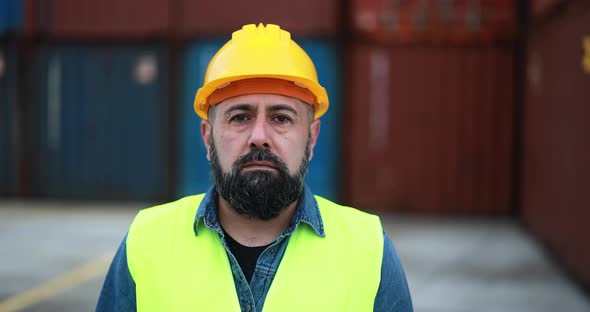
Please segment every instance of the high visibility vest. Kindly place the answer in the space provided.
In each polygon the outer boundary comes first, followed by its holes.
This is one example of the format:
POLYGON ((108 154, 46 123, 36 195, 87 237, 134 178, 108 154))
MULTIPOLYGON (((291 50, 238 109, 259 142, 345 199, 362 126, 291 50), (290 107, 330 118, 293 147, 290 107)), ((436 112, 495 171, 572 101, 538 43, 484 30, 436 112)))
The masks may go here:
MULTIPOLYGON (((194 231, 194 222, 197 209, 203 197, 203 194, 187 197, 171 203, 143 210, 137 215, 130 228, 126 243, 128 267, 136 285, 136 301, 138 311, 241 311, 227 253, 223 246, 218 233, 200 225, 196 235, 194 231)), ((292 234, 263 306, 263 312, 310 311, 372 311, 374 302, 380 282, 383 251, 383 233, 379 218, 352 208, 341 206, 320 197, 316 196, 325 230, 325 237, 319 237, 306 223, 301 223, 292 234)))

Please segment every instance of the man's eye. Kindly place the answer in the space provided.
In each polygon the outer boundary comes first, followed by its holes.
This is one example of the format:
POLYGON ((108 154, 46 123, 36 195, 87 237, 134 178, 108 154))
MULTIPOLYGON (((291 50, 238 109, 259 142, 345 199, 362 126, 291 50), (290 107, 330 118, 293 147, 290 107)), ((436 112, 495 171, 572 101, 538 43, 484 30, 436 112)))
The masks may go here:
POLYGON ((274 120, 277 122, 282 124, 290 122, 291 120, 288 116, 282 115, 276 115, 278 116, 274 116, 273 119, 274 120))
POLYGON ((233 116, 228 120, 231 122, 236 122, 241 123, 250 120, 249 116, 245 114, 238 114, 233 116))

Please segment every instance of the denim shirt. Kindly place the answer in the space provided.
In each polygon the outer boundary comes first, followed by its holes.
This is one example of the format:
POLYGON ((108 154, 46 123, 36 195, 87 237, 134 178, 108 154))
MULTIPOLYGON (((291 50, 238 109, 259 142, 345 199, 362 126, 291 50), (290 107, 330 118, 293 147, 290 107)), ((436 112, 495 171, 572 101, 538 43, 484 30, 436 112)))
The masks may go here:
MULTIPOLYGON (((195 235, 198 235, 199 228, 205 226, 219 234, 228 255, 234 279, 237 294, 242 311, 262 311, 263 305, 286 248, 290 236, 298 226, 310 226, 319 237, 325 236, 322 220, 317 203, 309 188, 305 185, 305 189, 299 200, 295 214, 289 226, 277 239, 261 253, 257 261, 255 271, 249 285, 236 259, 229 249, 217 217, 217 199, 215 188, 210 188, 201 202, 196 214, 194 224, 195 235)), ((411 299, 405 275, 398 256, 391 241, 384 231, 384 245, 380 285, 374 303, 374 311, 413 311, 411 299)), ((135 284, 128 268, 126 256, 126 237, 121 244, 114 258, 105 280, 96 309, 96 311, 136 311, 135 284)))

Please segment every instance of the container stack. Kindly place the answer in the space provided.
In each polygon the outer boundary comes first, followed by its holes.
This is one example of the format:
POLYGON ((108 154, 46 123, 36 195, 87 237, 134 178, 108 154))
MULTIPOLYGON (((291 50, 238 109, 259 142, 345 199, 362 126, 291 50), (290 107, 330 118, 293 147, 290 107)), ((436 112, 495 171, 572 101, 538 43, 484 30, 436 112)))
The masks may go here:
MULTIPOLYGON (((45 1, 25 0, 18 28, 5 26, 7 19, 2 19, 2 31, 19 30, 25 50, 27 68, 17 71, 28 74, 21 80, 23 88, 30 90, 23 101, 23 125, 12 125, 15 104, 2 106, 2 130, 1 147, 13 149, 15 135, 12 131, 19 127, 25 146, 19 150, 28 151, 21 161, 23 170, 15 170, 15 152, 2 153, 2 192, 54 198, 142 200, 161 201, 206 191, 209 184, 209 166, 200 134, 200 122, 192 107, 195 92, 201 84, 208 61, 222 44, 231 38, 231 33, 247 23, 276 23, 291 32, 295 40, 306 49, 316 64, 320 81, 328 90, 332 106, 325 118, 319 145, 310 167, 309 183, 314 192, 331 199, 338 199, 340 190, 338 181, 340 141, 341 84, 340 53, 336 39, 339 34, 342 14, 340 1, 302 1, 285 6, 274 1, 260 0, 248 2, 229 0, 218 3, 182 0, 116 1, 79 1, 65 0, 45 1), (17 176, 24 176, 20 189, 16 184, 17 176)), ((16 79, 2 79, 2 100, 15 101, 16 79)), ((10 47, 2 44, 2 58, 15 57, 10 47)), ((10 61, 4 75, 15 75, 14 61, 10 61)), ((15 14, 7 14, 12 20, 15 14)))
POLYGON ((164 198, 166 189, 166 176, 165 159, 167 151, 168 110, 164 108, 172 104, 166 101, 166 81, 168 72, 165 48, 152 44, 144 45, 110 45, 88 46, 81 43, 42 45, 37 51, 33 74, 30 116, 35 154, 32 158, 32 189, 40 195, 68 198, 101 198, 146 200, 164 198))
POLYGON ((590 286, 590 247, 586 240, 590 235, 590 218, 588 190, 590 183, 590 145, 588 141, 590 109, 590 5, 586 0, 572 1, 532 1, 531 26, 527 47, 527 63, 525 89, 522 184, 522 213, 526 224, 554 250, 568 267, 586 286, 590 286))
MULTIPOLYGON (((193 98, 202 81, 208 60, 236 29, 247 23, 275 23, 290 31, 315 62, 321 84, 327 88, 332 108, 323 118, 321 134, 310 167, 308 183, 316 194, 367 210, 442 213, 507 213, 511 194, 513 99, 513 46, 516 24, 514 0, 355 0, 301 1, 284 5, 271 0, 210 2, 181 0, 118 1, 26 0, 21 13, 8 16, 21 16, 18 27, 1 27, 19 32, 26 40, 25 69, 11 71, 28 75, 3 84, 2 92, 10 94, 20 80, 22 90, 29 90, 21 100, 22 124, 12 125, 15 104, 2 106, 10 111, 4 114, 2 146, 13 146, 19 134, 24 144, 19 170, 15 170, 16 149, 3 155, 3 193, 65 198, 165 200, 206 191, 209 184, 209 166, 200 134, 200 121, 192 110, 193 98)), ((16 103, 17 96, 2 96, 16 103)))
POLYGON ((18 47, 16 39, 22 29, 22 8, 20 0, 9 0, 0 2, 0 196, 12 196, 16 194, 18 181, 18 147, 17 137, 18 133, 17 112, 18 90, 17 86, 18 74, 18 55, 17 51, 18 47))
POLYGON ((168 1, 79 1, 57 0, 53 1, 25 1, 24 35, 31 51, 27 64, 29 76, 26 80, 28 90, 26 122, 28 151, 32 151, 25 159, 26 182, 24 193, 29 195, 56 198, 162 200, 168 196, 169 173, 167 159, 172 146, 169 142, 170 107, 169 52, 165 40, 169 25, 168 1))
POLYGON ((516 1, 436 1, 432 0, 414 1, 356 0, 351 2, 354 39, 348 59, 345 123, 345 167, 347 172, 344 189, 347 204, 379 212, 400 211, 441 214, 504 214, 510 212, 514 89, 514 40, 516 32, 516 1))
POLYGON ((17 184, 17 146, 16 137, 17 133, 16 112, 17 87, 16 86, 17 75, 16 64, 16 55, 15 46, 10 43, 2 43, 0 46, 0 195, 15 195, 17 184))

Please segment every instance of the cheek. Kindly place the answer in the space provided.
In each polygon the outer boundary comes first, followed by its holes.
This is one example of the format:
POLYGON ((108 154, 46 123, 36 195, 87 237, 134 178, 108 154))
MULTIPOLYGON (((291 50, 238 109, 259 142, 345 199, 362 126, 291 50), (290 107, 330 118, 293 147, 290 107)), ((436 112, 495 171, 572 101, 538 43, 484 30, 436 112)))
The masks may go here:
POLYGON ((288 167, 291 175, 295 174, 299 169, 302 161, 305 156, 305 149, 307 142, 307 136, 304 137, 306 138, 300 137, 282 140, 280 145, 284 148, 281 151, 281 157, 288 167))
POLYGON ((242 149, 243 144, 240 143, 239 137, 232 136, 232 135, 223 134, 215 137, 215 145, 219 162, 221 166, 224 171, 230 171, 235 161, 243 154, 242 149))

